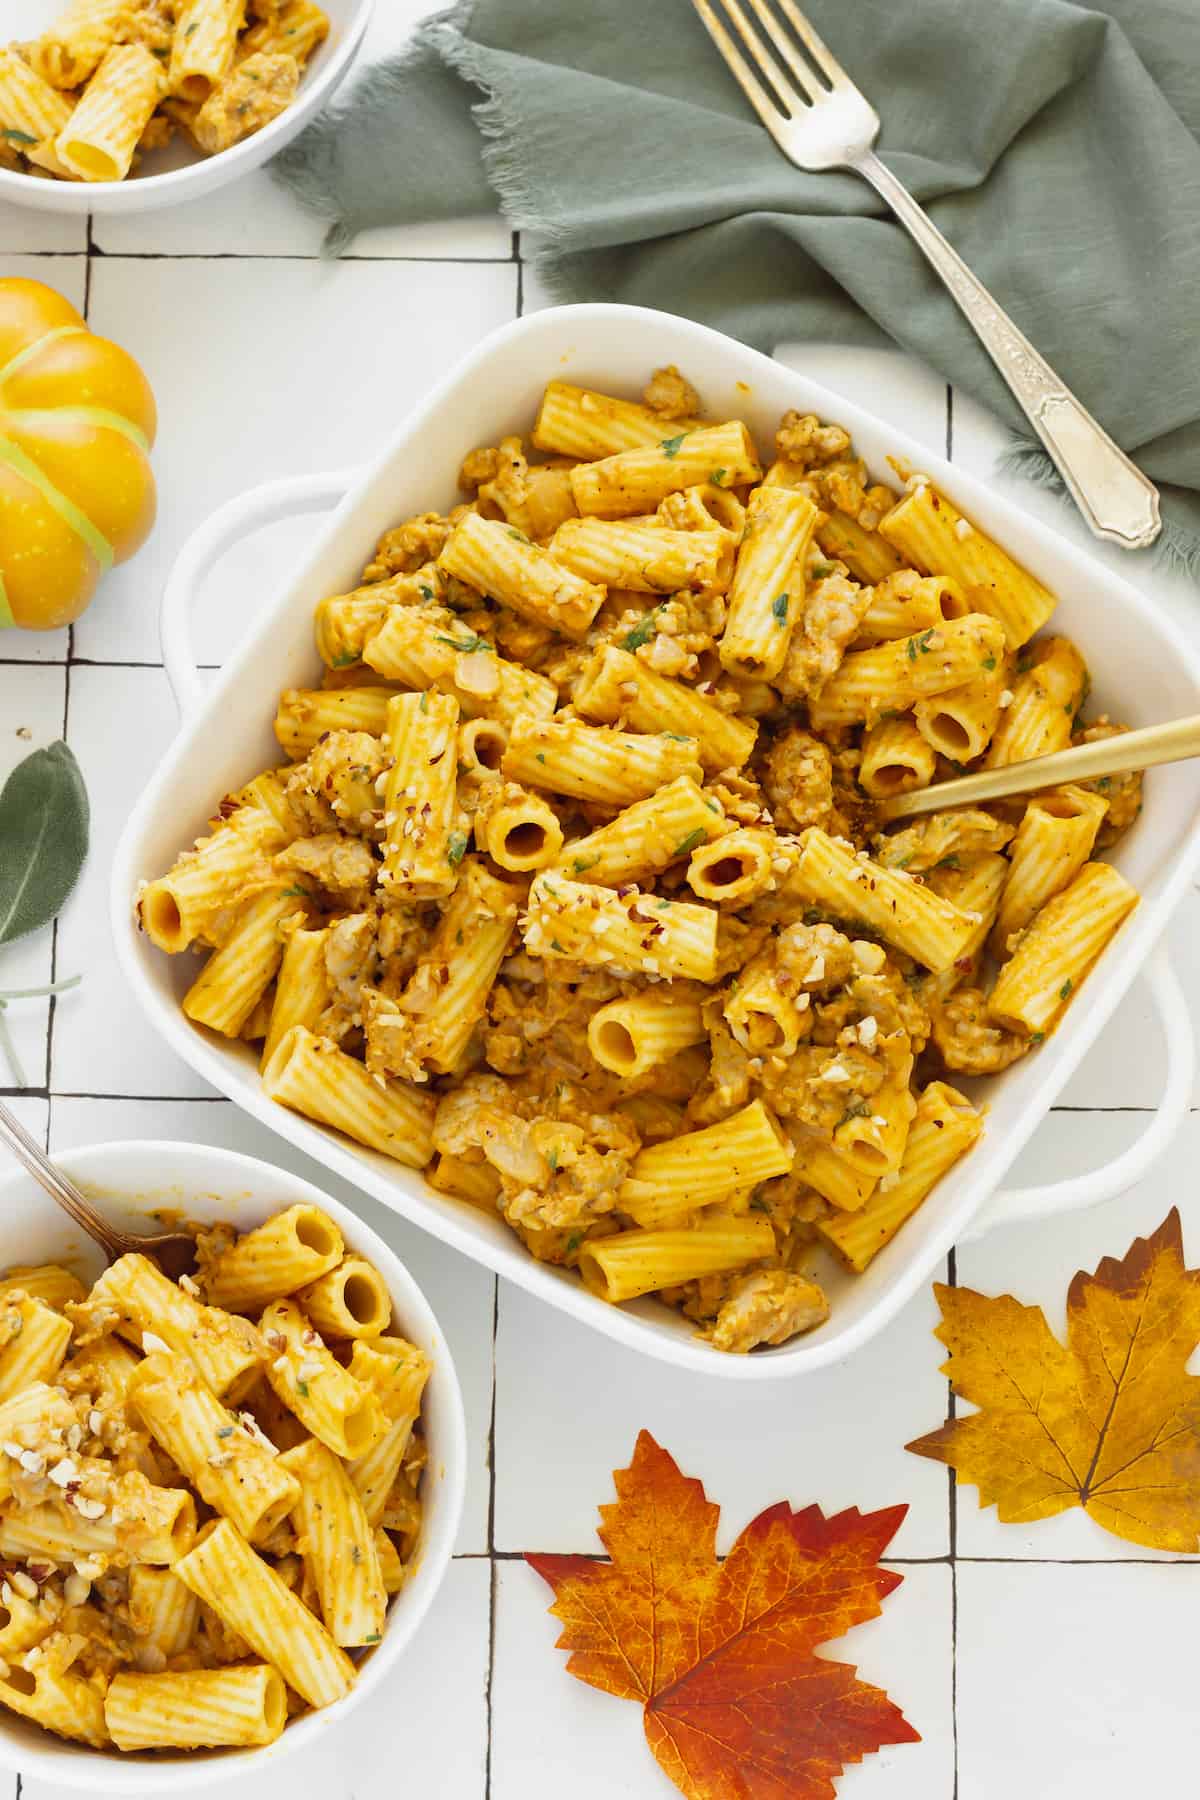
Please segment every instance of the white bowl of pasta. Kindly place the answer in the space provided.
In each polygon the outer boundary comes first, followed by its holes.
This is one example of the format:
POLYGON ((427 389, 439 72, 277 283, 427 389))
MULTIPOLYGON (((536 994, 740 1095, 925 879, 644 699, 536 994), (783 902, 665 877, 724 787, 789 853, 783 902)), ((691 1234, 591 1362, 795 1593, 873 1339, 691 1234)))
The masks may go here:
POLYGON ((1082 1206, 1132 1185, 1166 1143, 1186 1108, 1194 1047, 1181 991, 1155 946, 1200 849, 1200 811, 1186 765, 1153 774, 1140 818, 1130 788, 1040 807, 1020 841, 1015 815, 923 826, 910 844, 875 839, 860 782, 929 781, 945 744, 1012 760, 1076 730, 1086 654, 1094 693, 1084 717, 1141 723, 1197 710, 1200 662, 1140 595, 991 490, 809 381, 698 325, 639 309, 587 305, 545 312, 496 333, 430 395, 366 472, 279 483, 232 503, 186 547, 164 595, 163 656, 186 722, 130 820, 113 865, 112 916, 121 965, 148 1017, 187 1061, 254 1115, 425 1228, 610 1336, 676 1364, 738 1379, 778 1378, 839 1360, 881 1327, 962 1236, 993 1220, 1082 1206), (1137 1144, 1108 1167, 1054 1186, 998 1195, 1006 1171, 1136 975, 1149 981, 1167 1042, 1164 1101, 1137 1144), (274 597, 209 692, 192 671, 185 614, 205 571, 245 528, 340 501, 299 572, 274 597), (1041 844, 1071 835, 1068 885, 1043 884, 1041 844), (651 371, 674 364, 700 393, 664 376, 649 407, 635 400, 651 371), (761 581, 741 577, 771 534, 784 546, 761 581), (874 484, 898 484, 894 458, 924 472, 905 496, 874 484), (203 971, 176 951, 192 940, 215 950, 203 971), (760 478, 782 414, 788 451, 760 478), (991 989, 987 944, 999 937, 1003 985, 991 989), (1017 850, 1033 888, 1009 882, 1017 850))
POLYGON ((450 1352, 424 1297, 394 1252, 346 1208, 302 1180, 262 1162, 208 1146, 132 1140, 65 1151, 59 1163, 120 1228, 153 1232, 164 1217, 212 1232, 194 1279, 175 1286, 144 1258, 128 1255, 105 1270, 103 1257, 24 1172, 0 1182, 0 1314, 8 1326, 0 1352, 0 1568, 0 1764, 49 1782, 123 1794, 205 1787, 310 1745, 386 1679, 432 1603, 449 1561, 465 1494, 465 1432, 461 1396, 450 1352))
POLYGON ((69 0, 0 0, 0 199, 41 210, 79 214, 143 212, 199 198, 264 163, 294 137, 331 98, 350 68, 371 17, 374 0, 290 0, 246 8, 243 0, 136 0, 129 5, 72 5, 69 0))

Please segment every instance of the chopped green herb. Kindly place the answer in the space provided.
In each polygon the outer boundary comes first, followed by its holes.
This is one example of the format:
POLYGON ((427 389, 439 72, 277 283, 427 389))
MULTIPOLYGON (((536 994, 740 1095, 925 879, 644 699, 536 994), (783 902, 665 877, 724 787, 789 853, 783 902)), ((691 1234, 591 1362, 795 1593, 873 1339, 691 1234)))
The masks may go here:
POLYGON ((855 1118, 862 1118, 871 1116, 871 1107, 863 1101, 856 1101, 847 1105, 838 1123, 838 1127, 855 1118))
POLYGON ((15 128, 6 128, 0 133, 6 140, 19 145, 36 145, 39 140, 36 136, 15 128))
POLYGON ((216 1435, 218 1439, 227 1439, 233 1434, 234 1426, 225 1426, 217 1430, 216 1435))
POLYGON ((1044 1032, 1039 1031, 1032 1034, 1030 1040, 1031 1045, 1037 1045, 1043 1042, 1045 1036, 1044 1032))
POLYGON ((685 836, 676 846, 674 854, 680 856, 688 854, 704 841, 706 834, 702 828, 696 828, 685 836))
POLYGON ((1059 998, 1065 1001, 1069 996, 1072 990, 1072 983, 1071 979, 1067 979, 1060 988, 1059 993, 1059 998))
POLYGON ((959 870, 961 866, 960 860, 957 854, 952 853, 940 859, 935 865, 935 868, 946 868, 954 870, 959 870))
POLYGON ((556 1147, 550 1151, 547 1160, 550 1168, 552 1172, 557 1172, 558 1168, 558 1152, 556 1147))
POLYGON ((683 734, 675 732, 666 732, 659 734, 664 737, 673 741, 687 743, 692 741, 687 734, 683 734))
POLYGON ((565 1248, 565 1254, 569 1255, 576 1251, 583 1240, 583 1232, 576 1231, 571 1234, 566 1243, 565 1248))
POLYGON ((546 761, 545 752, 536 752, 536 760, 540 763, 545 764, 546 761))
POLYGON ((727 472, 726 468, 720 467, 711 471, 710 478, 711 483, 717 487, 721 487, 727 472))
POLYGON ((361 659, 355 650, 350 649, 341 652, 336 656, 331 666, 336 669, 347 667, 356 663, 361 659))
POLYGON ((428 712, 428 692, 423 690, 419 704, 419 711, 424 714, 428 712))
POLYGON ((297 1390, 300 1396, 305 1398, 309 1397, 309 1386, 307 1381, 301 1380, 297 1382, 297 1390))
POLYGON ((435 634, 435 641, 441 642, 461 653, 466 654, 477 652, 494 653, 494 647, 489 641, 475 634, 462 642, 444 634, 435 634))
POLYGON ((456 943, 462 944, 464 940, 464 935, 463 930, 460 926, 456 931, 456 943))
POLYGON ((419 591, 423 599, 431 603, 434 599, 434 593, 431 587, 424 583, 418 583, 419 591))
POLYGON ((632 653, 645 644, 658 632, 658 619, 662 609, 661 604, 651 609, 623 639, 623 647, 632 653))
POLYGON ((355 1544, 351 1546, 351 1560, 353 1565, 360 1565, 362 1561, 362 1553, 361 1546, 355 1544))
POLYGON ((574 873, 578 874, 595 866, 600 861, 600 857, 598 856, 576 858, 573 863, 573 869, 574 873))
POLYGON ((661 441, 661 446, 667 459, 672 461, 677 454, 680 447, 687 433, 681 433, 676 436, 661 441))
POLYGON ((551 939, 551 948, 556 952, 560 954, 565 954, 564 948, 556 938, 551 939))
POLYGON ((292 897, 309 899, 313 898, 311 892, 302 886, 296 885, 287 888, 283 890, 282 897, 292 897))
POLYGON ((656 910, 663 912, 671 909, 672 902, 665 899, 657 902, 656 910))
POLYGON ((833 564, 819 560, 811 566, 810 574, 817 579, 823 579, 831 575, 836 571, 833 564))
POLYGON ((465 833, 457 831, 451 833, 448 841, 447 858, 451 866, 456 866, 463 860, 468 844, 468 839, 465 833))
POLYGON ((779 594, 772 603, 771 612, 777 623, 781 625, 786 625, 788 617, 789 594, 785 591, 779 594))
POLYGON ((1098 779, 1094 786, 1101 792, 1107 792, 1111 788, 1112 782, 1112 777, 1105 776, 1098 779))
POLYGON ((985 658, 981 660, 981 667, 986 671, 993 671, 996 667, 996 658, 994 654, 990 654, 985 658))
POLYGON ((199 22, 194 22, 189 24, 184 33, 185 39, 190 38, 199 28, 199 22))
POLYGON ((930 628, 923 633, 908 640, 907 653, 910 661, 915 661, 917 653, 926 654, 930 653, 930 641, 934 633, 934 628, 930 628))
POLYGON ((364 1635, 363 1643, 368 1644, 380 1642, 381 1635, 377 1630, 364 1635))
POLYGON ((510 526, 508 528, 508 535, 518 541, 526 544, 530 543, 529 537, 518 529, 510 526))
POLYGON ((768 1203, 757 1190, 749 1202, 749 1210, 764 1214, 769 1214, 771 1209, 768 1203))

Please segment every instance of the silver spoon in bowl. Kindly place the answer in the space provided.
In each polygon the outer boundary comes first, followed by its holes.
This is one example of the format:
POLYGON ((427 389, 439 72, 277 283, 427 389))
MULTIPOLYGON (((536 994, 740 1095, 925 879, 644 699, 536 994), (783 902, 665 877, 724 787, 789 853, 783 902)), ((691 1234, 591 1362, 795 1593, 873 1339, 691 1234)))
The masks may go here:
POLYGON ((7 1106, 0 1102, 0 1137, 6 1141, 18 1160, 59 1206, 101 1247, 110 1263, 131 1251, 152 1257, 170 1280, 193 1272, 197 1263, 194 1237, 182 1231, 142 1236, 122 1231, 112 1226, 64 1173, 58 1169, 7 1106))

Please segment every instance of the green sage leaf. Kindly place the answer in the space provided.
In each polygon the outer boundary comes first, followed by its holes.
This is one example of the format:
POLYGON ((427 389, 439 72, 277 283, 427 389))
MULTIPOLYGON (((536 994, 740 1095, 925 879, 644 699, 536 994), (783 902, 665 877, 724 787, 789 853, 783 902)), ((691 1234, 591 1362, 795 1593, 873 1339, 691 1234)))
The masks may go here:
POLYGON ((77 761, 66 743, 59 742, 31 754, 13 771, 0 793, 0 944, 14 941, 45 926, 57 915, 76 882, 88 851, 89 809, 87 793, 77 761))

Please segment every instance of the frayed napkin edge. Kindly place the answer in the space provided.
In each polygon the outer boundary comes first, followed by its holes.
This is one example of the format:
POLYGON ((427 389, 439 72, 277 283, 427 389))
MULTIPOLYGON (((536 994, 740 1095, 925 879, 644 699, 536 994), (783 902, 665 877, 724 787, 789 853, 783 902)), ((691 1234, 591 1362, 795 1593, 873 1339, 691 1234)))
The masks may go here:
MULTIPOLYGON (((1040 444, 1015 434, 1008 447, 997 459, 997 469, 1013 474, 1055 495, 1068 510, 1075 511, 1075 505, 1055 464, 1040 444)), ((1146 553, 1167 572, 1195 581, 1200 579, 1200 534, 1164 517, 1161 533, 1146 553)))

